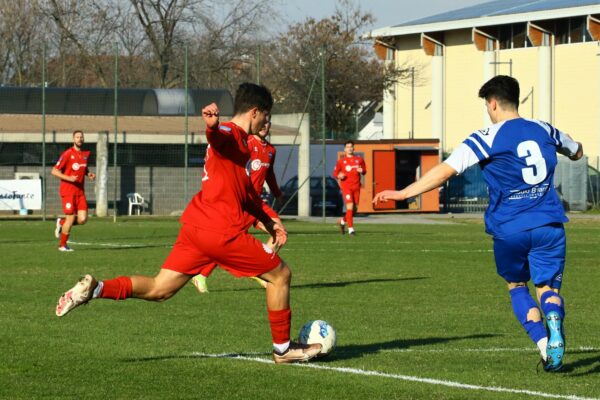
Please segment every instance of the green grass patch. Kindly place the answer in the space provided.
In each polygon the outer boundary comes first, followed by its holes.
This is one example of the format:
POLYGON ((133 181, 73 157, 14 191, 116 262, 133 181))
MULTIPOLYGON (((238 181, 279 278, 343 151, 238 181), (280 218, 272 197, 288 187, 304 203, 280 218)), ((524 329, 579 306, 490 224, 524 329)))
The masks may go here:
POLYGON ((600 321, 598 317, 600 274, 599 221, 577 220, 567 224, 568 252, 563 293, 567 307, 566 327, 568 338, 565 372, 554 374, 536 373, 537 352, 513 315, 505 283, 496 276, 491 241, 479 221, 457 221, 449 225, 357 225, 357 237, 341 236, 334 224, 288 222, 289 243, 280 253, 292 269, 293 336, 308 319, 326 319, 337 329, 338 347, 330 357, 315 362, 318 367, 360 369, 394 376, 355 375, 339 370, 326 370, 202 356, 206 354, 233 353, 268 359, 271 345, 263 289, 249 279, 236 279, 218 268, 208 281, 210 294, 199 295, 190 283, 169 301, 159 304, 132 299, 120 302, 98 299, 60 319, 54 315, 56 300, 86 272, 101 279, 134 274, 155 275, 168 254, 180 228, 176 219, 129 219, 117 223, 93 218, 86 226, 75 227, 72 236, 74 253, 58 253, 51 221, 2 221, 0 244, 0 398, 21 399, 44 398, 205 399, 297 399, 316 398, 355 399, 491 399, 536 398, 523 394, 485 391, 408 381, 397 377, 408 376, 480 386, 533 391, 551 395, 600 397, 600 321))

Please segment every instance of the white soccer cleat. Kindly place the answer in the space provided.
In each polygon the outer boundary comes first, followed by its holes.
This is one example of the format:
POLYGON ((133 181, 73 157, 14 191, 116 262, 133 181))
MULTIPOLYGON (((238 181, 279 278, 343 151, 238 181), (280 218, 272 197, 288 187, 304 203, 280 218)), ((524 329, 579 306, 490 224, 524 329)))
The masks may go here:
POLYGON ((56 223, 54 234, 57 239, 60 238, 61 229, 62 227, 60 223, 61 219, 62 218, 57 218, 56 223))
POLYGON ((97 280, 89 274, 81 278, 76 285, 61 296, 56 307, 56 315, 60 317, 64 316, 70 311, 80 305, 85 304, 92 298, 93 292, 97 285, 97 280))
POLYGON ((72 252, 75 251, 68 246, 60 246, 58 249, 59 251, 64 252, 72 252))
POLYGON ((307 362, 318 355, 322 349, 322 345, 318 343, 310 344, 300 344, 295 342, 291 342, 288 349, 285 352, 281 353, 274 351, 272 355, 274 363, 278 364, 285 363, 296 363, 307 362))
POLYGON ((195 276, 191 279, 192 283, 196 288, 199 293, 204 294, 208 293, 209 292, 207 286, 206 280, 207 278, 200 274, 195 276))

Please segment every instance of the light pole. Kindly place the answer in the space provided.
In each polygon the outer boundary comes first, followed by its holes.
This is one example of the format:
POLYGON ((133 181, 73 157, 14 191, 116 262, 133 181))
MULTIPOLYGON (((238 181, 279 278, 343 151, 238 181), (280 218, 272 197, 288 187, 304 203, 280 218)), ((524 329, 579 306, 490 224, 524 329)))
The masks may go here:
POLYGON ((509 74, 512 78, 512 69, 513 61, 511 57, 508 62, 496 61, 491 62, 489 63, 493 65, 497 65, 508 64, 509 66, 509 74))
POLYGON ((531 117, 533 120, 534 114, 534 88, 532 85, 531 90, 527 95, 521 102, 521 104, 524 104, 531 96, 531 117))

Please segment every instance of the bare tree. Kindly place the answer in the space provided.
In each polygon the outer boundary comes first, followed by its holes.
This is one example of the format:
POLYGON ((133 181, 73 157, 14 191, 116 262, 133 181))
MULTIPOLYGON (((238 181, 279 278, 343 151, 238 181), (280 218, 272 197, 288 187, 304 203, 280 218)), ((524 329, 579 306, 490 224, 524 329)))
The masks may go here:
POLYGON ((115 33, 118 26, 118 14, 114 12, 111 0, 43 0, 40 5, 41 12, 54 23, 56 29, 54 33, 54 41, 57 46, 63 73, 61 79, 63 84, 69 84, 109 86, 111 73, 110 55, 116 38, 115 33), (70 70, 74 71, 68 78, 66 74, 70 70))
POLYGON ((181 64, 181 58, 175 58, 175 49, 181 49, 185 46, 183 40, 185 28, 190 29, 190 25, 193 21, 193 15, 196 8, 201 4, 203 0, 130 0, 138 20, 143 30, 154 57, 152 64, 157 73, 160 87, 169 87, 176 83, 181 82, 181 76, 172 76, 171 72, 177 59, 181 64))
MULTIPOLYGON (((374 19, 371 14, 363 12, 348 1, 343 1, 333 15, 318 21, 310 18, 301 23, 291 25, 288 30, 279 36, 271 48, 270 61, 266 66, 269 70, 268 83, 272 86, 278 109, 285 112, 301 112, 308 99, 308 111, 313 116, 321 116, 320 75, 320 67, 321 57, 325 57, 325 78, 327 129, 335 133, 337 137, 349 137, 354 130, 356 117, 366 103, 381 102, 384 90, 396 82, 406 81, 409 76, 409 66, 394 67, 385 65, 376 58, 371 45, 360 41, 360 32, 373 23, 374 19)), ((321 119, 312 117, 311 122, 313 133, 320 127, 321 119)))
POLYGON ((40 84, 34 71, 39 69, 37 61, 41 45, 40 40, 40 31, 38 27, 38 16, 36 6, 36 1, 18 0, 0 0, 0 39, 0 75, 4 84, 25 85, 40 84))
POLYGON ((196 19, 200 22, 194 26, 194 37, 190 41, 193 45, 193 59, 192 80, 197 86, 212 87, 224 87, 234 90, 240 82, 255 80, 255 68, 258 45, 267 39, 269 25, 274 23, 278 20, 278 16, 272 7, 271 2, 267 0, 224 0, 219 3, 218 9, 205 7, 196 14, 196 19))

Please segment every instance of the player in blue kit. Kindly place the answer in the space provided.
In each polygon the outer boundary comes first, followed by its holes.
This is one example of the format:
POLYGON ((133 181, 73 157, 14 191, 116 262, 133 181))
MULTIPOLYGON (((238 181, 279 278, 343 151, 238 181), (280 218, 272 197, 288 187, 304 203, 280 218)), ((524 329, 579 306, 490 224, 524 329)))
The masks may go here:
POLYGON ((414 183, 399 191, 386 190, 376 194, 373 201, 405 200, 438 187, 457 174, 476 164, 480 166, 489 189, 489 205, 485 214, 486 232, 493 236, 495 260, 498 274, 507 282, 514 314, 540 351, 545 371, 557 371, 562 367, 565 348, 563 321, 565 316, 564 301, 559 292, 562 283, 566 249, 566 241, 563 223, 568 221, 560 200, 553 186, 553 180, 558 152, 576 161, 583 156, 582 145, 546 122, 521 118, 518 113, 519 97, 519 84, 513 77, 496 75, 479 89, 479 97, 485 99, 487 111, 494 125, 473 133, 442 163, 436 166, 414 183), (541 313, 528 288, 529 279, 533 281, 539 303, 548 323, 545 329, 541 313))

